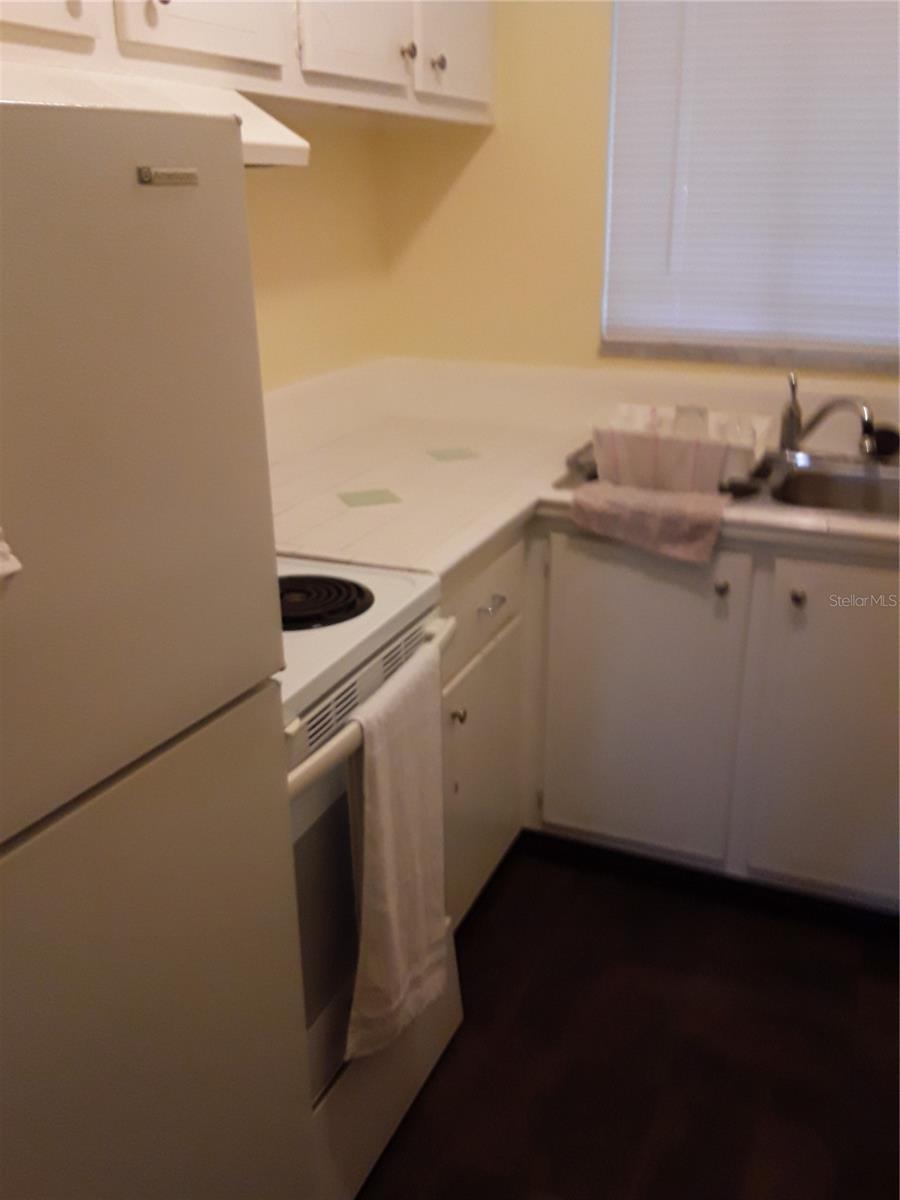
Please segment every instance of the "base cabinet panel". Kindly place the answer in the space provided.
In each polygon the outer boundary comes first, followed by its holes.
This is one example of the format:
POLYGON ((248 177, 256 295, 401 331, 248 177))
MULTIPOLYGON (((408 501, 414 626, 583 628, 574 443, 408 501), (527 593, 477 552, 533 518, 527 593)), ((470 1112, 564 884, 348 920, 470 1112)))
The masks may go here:
POLYGON ((775 559, 765 636, 763 676, 754 750, 745 787, 753 810, 748 858, 750 870, 789 880, 835 887, 896 902, 898 887, 898 703, 897 680, 898 644, 897 573, 892 567, 775 559))
POLYGON ((554 533, 551 539, 550 628, 544 818, 550 823, 643 846, 712 861, 724 860, 730 807, 741 676, 750 594, 751 556, 723 550, 707 567, 664 560, 609 542, 554 533))
POLYGON ((521 789, 523 780, 521 735, 523 630, 521 617, 517 617, 444 689, 445 832, 447 909, 454 925, 458 924, 505 853, 520 828, 521 789))

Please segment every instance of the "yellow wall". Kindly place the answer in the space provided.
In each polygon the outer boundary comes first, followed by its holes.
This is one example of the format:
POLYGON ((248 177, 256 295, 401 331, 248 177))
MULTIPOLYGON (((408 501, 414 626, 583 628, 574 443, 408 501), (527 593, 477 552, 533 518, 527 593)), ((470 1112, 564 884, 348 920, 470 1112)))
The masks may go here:
POLYGON ((489 137, 469 129, 397 128, 380 134, 384 151, 381 183, 394 304, 399 315, 391 350, 418 355, 590 366, 597 361, 604 208, 604 166, 610 58, 611 6, 604 3, 508 0, 497 5, 496 127, 489 137))
MULTIPOLYGON (((248 173, 248 198, 264 379, 267 387, 370 357, 397 355, 576 366, 598 365, 612 5, 598 0, 498 0, 496 7, 496 123, 493 129, 308 109, 290 120, 312 143, 312 165, 304 170, 280 169, 248 173)), ((709 367, 725 376, 740 368, 709 367)))
POLYGON ((264 383, 268 387, 370 357, 391 354, 577 364, 596 362, 601 268, 604 160, 610 37, 610 5, 570 0, 504 0, 496 6, 496 125, 493 129, 372 116, 311 107, 277 112, 311 141, 310 167, 247 171, 247 197, 264 383))
POLYGON ((271 388, 295 379, 385 354, 381 327, 387 290, 387 273, 373 160, 372 130, 357 115, 317 107, 300 115, 277 112, 308 138, 312 146, 311 162, 307 168, 266 168, 245 170, 248 217, 264 387, 271 388))

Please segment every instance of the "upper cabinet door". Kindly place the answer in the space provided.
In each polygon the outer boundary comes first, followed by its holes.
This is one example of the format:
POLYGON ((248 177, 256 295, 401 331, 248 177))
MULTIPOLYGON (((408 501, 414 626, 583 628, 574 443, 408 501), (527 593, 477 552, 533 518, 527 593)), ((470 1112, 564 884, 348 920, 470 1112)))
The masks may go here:
POLYGON ((418 52, 415 62, 415 89, 420 94, 488 104, 491 100, 492 76, 493 11, 491 0, 421 0, 416 5, 416 41, 418 52))
POLYGON ((416 49, 413 45, 413 6, 404 0, 300 0, 301 62, 303 71, 356 80, 406 87, 409 78, 408 62, 416 56, 416 49))
POLYGON ((119 40, 160 50, 177 51, 235 59, 272 66, 282 66, 287 55, 283 4, 241 0, 115 0, 116 23, 119 40))
POLYGON ((96 5, 89 0, 23 0, 4 0, 0 5, 0 21, 15 26, 24 26, 30 29, 97 39, 96 5))

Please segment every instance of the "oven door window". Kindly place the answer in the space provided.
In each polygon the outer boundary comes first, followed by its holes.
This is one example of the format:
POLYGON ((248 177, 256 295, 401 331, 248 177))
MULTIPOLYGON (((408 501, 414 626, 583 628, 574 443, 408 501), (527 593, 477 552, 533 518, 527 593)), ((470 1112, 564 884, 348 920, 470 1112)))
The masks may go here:
POLYGON ((354 764, 343 763, 292 801, 291 812, 294 863, 300 935, 312 1099, 320 1099, 343 1066, 359 943, 357 899, 354 869, 354 838, 348 794, 349 771, 354 764))

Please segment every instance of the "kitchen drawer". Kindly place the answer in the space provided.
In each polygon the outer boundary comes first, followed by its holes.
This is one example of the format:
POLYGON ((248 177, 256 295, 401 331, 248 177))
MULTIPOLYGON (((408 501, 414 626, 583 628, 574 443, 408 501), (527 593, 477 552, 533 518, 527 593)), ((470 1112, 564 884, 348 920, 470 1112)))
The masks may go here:
POLYGON ((456 635, 445 653, 442 673, 445 680, 451 678, 522 610, 525 590, 525 543, 521 539, 485 568, 451 585, 442 599, 441 611, 457 618, 456 635))

